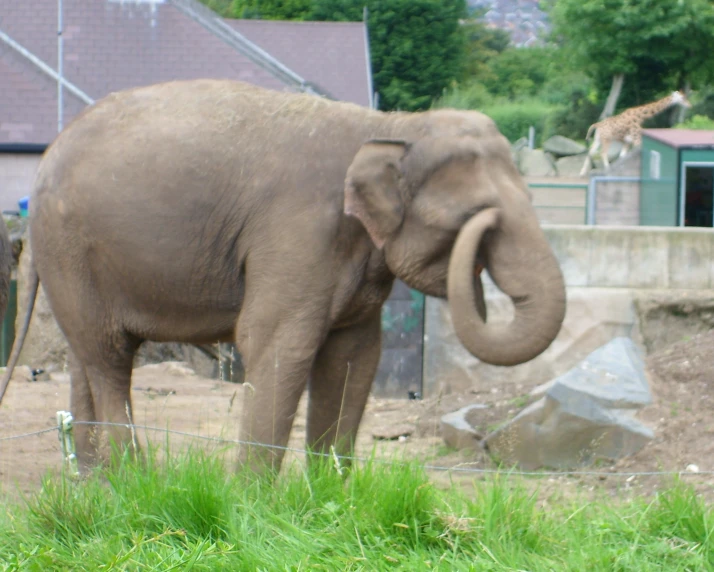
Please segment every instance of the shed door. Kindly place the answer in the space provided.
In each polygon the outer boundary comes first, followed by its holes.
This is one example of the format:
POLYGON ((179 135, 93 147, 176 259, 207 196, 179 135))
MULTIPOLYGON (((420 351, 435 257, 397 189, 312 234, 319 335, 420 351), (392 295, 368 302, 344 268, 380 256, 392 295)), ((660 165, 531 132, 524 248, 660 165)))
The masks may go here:
POLYGON ((683 163, 682 184, 682 203, 680 211, 680 222, 681 226, 713 227, 714 179, 714 163, 706 164, 701 163, 691 164, 683 163))

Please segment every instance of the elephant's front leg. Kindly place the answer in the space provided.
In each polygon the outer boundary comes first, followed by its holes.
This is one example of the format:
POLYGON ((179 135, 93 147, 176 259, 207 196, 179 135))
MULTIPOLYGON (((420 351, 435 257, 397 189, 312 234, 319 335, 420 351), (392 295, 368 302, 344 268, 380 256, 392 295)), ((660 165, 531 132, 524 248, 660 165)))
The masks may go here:
POLYGON ((350 454, 356 440, 357 432, 381 355, 381 315, 378 309, 367 321, 355 326, 331 332, 316 358, 310 381, 307 423, 307 446, 314 452, 328 452, 333 444, 338 455, 350 454))
POLYGON ((300 398, 305 388, 312 364, 323 337, 313 321, 290 316, 276 321, 242 319, 239 323, 238 347, 244 360, 245 368, 244 399, 240 438, 242 442, 239 455, 239 465, 258 474, 279 472, 300 398))

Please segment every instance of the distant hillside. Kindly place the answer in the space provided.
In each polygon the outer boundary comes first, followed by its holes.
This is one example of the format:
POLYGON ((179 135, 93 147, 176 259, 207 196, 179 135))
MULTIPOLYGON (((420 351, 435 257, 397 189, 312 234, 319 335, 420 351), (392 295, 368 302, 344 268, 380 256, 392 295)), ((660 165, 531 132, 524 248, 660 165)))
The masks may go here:
POLYGON ((545 12, 539 8, 540 0, 468 0, 469 6, 473 8, 484 8, 488 10, 484 17, 490 26, 497 27, 508 31, 515 46, 527 46, 541 43, 540 37, 549 30, 549 24, 545 12))

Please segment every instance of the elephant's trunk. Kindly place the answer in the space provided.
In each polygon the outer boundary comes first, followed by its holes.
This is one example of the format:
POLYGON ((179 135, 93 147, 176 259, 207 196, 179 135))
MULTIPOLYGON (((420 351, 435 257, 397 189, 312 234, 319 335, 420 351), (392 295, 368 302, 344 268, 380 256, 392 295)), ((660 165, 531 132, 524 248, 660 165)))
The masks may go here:
POLYGON ((493 365, 510 366, 529 361, 547 349, 558 333, 565 315, 566 299, 564 280, 556 259, 534 216, 528 215, 504 222, 505 211, 491 207, 473 216, 461 230, 454 246, 449 264, 448 283, 448 297, 454 326, 457 336, 469 352, 482 361, 493 365), (515 306, 514 318, 509 324, 487 324, 485 320, 485 308, 480 280, 473 270, 477 265, 477 255, 499 288, 509 295, 515 306))

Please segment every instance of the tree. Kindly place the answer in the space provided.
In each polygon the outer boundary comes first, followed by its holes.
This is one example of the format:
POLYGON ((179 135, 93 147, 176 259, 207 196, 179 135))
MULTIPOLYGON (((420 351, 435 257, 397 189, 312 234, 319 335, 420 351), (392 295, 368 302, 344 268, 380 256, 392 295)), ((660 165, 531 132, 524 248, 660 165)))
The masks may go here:
POLYGON ((710 81, 714 76, 714 66, 709 55, 714 45, 714 6, 707 0, 550 0, 549 13, 554 29, 554 36, 587 73, 600 84, 611 83, 609 107, 605 111, 614 111, 618 87, 635 104, 650 100, 663 90, 681 88, 686 82, 701 83, 710 81))
POLYGON ((512 100, 536 95, 551 75, 551 63, 555 56, 553 47, 540 47, 520 48, 510 47, 489 61, 489 65, 492 77, 483 82, 491 93, 498 96, 504 96, 512 100))
POLYGON ((307 19, 312 10, 313 5, 312 0, 233 0, 230 6, 229 12, 231 17, 237 18, 254 19, 277 20, 303 20, 307 19))
POLYGON ((371 59, 375 88, 379 94, 380 108, 386 110, 398 109, 412 111, 428 108, 434 98, 438 97, 451 82, 462 77, 465 63, 465 32, 459 22, 467 17, 467 8, 465 0, 314 0, 314 7, 309 19, 336 21, 358 21, 363 19, 363 7, 367 6, 371 59))

